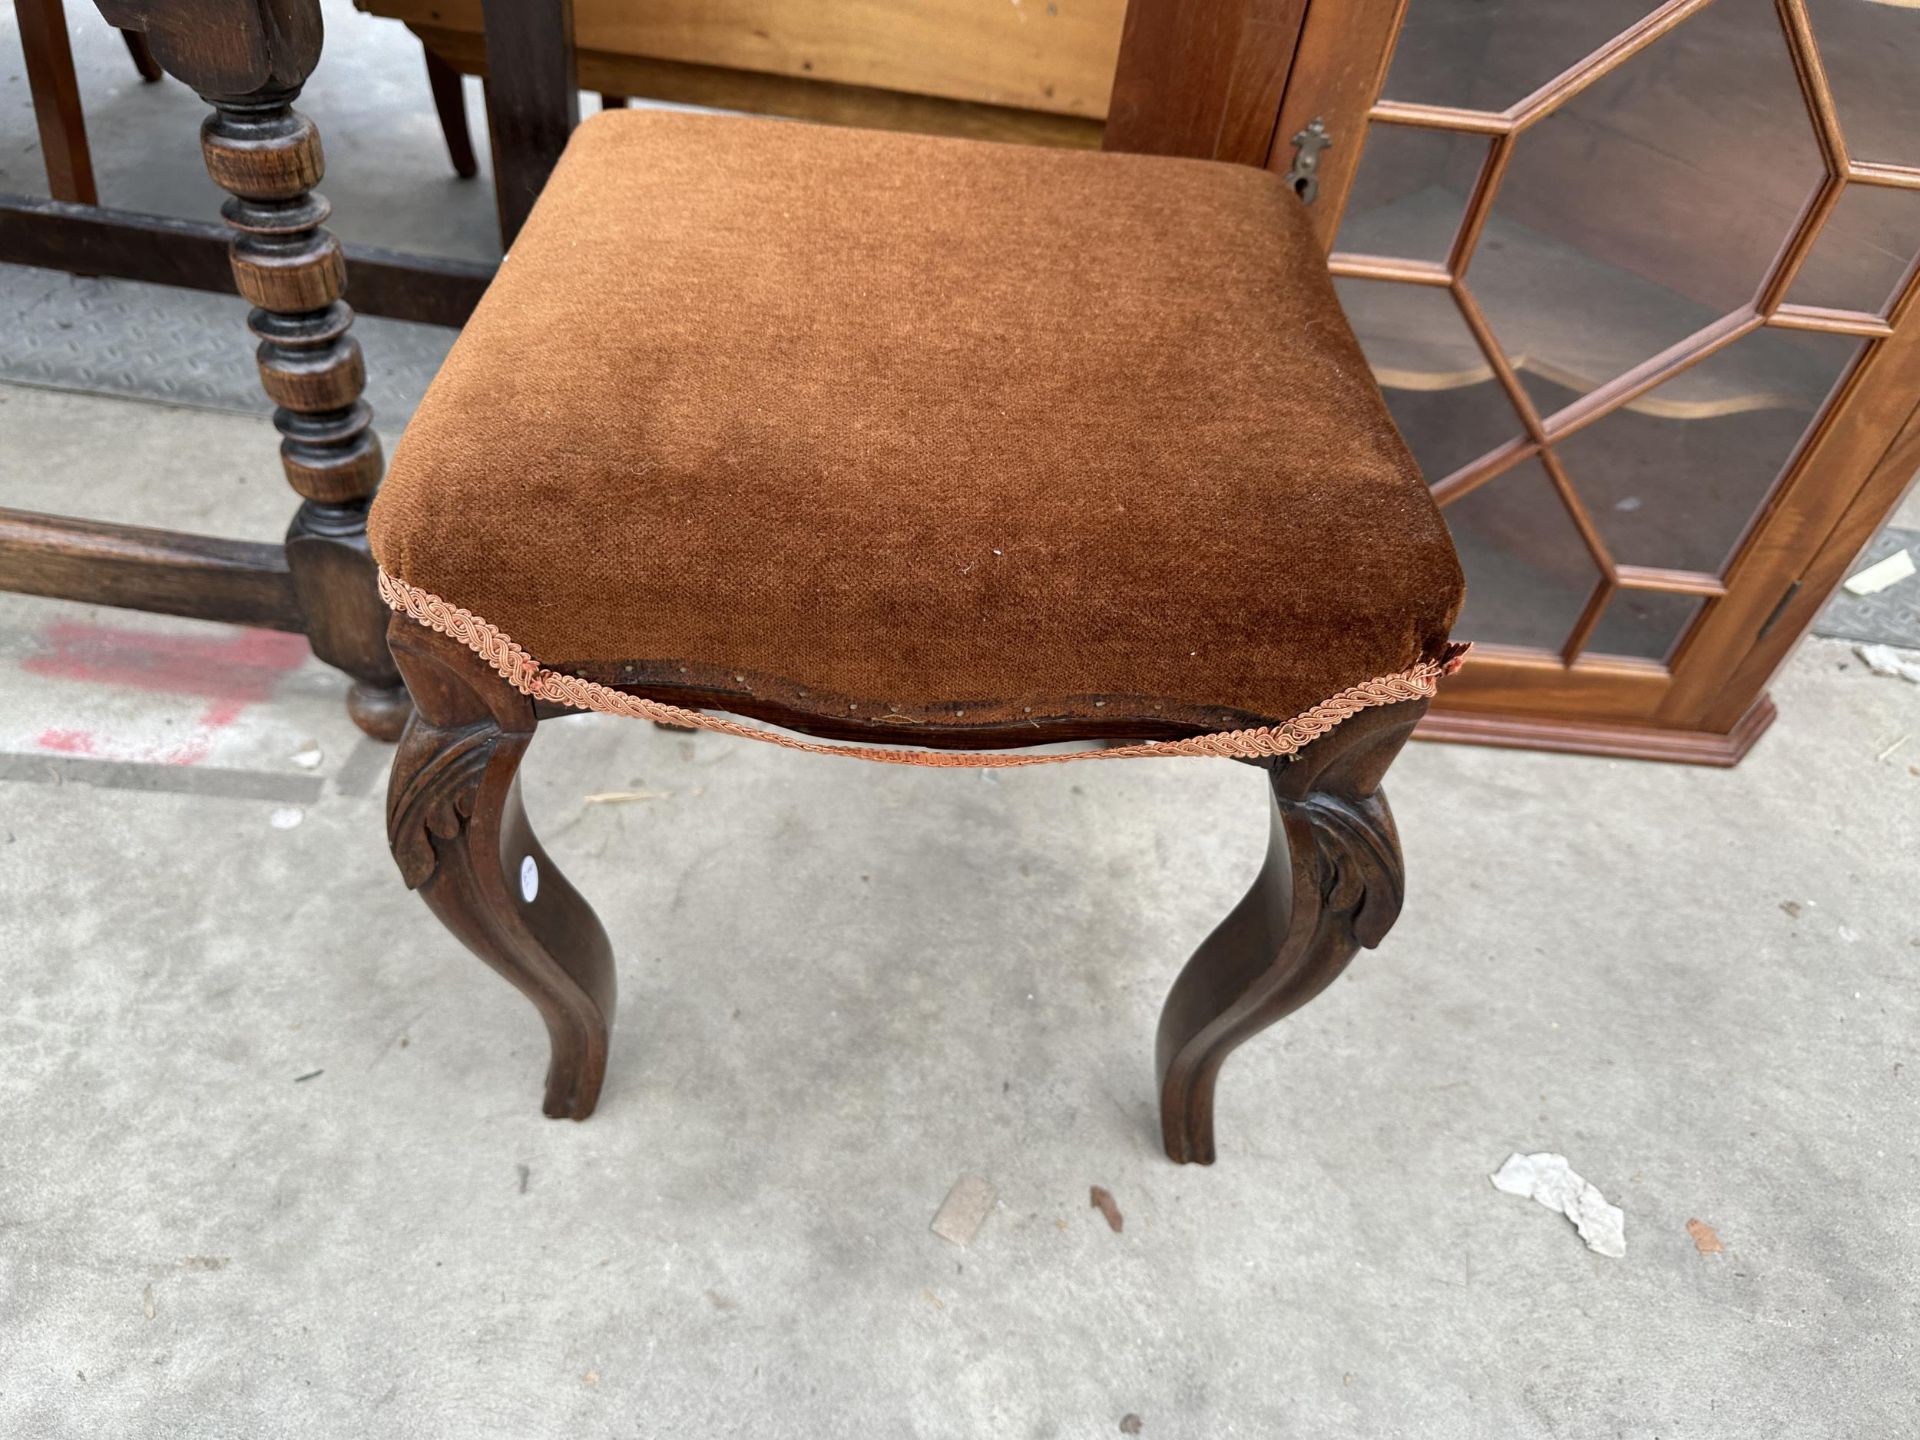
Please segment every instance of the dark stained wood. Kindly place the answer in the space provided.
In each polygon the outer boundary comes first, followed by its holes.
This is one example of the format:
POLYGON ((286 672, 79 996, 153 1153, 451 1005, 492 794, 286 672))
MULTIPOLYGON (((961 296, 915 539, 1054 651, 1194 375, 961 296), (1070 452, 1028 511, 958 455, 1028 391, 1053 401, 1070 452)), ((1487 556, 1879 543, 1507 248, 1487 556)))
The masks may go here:
POLYGON ((416 889, 451 932, 533 1001, 548 1029, 551 1048, 543 1111, 553 1118, 585 1119, 595 1108, 606 1067, 616 985, 610 943, 594 912, 554 865, 531 831, 519 795, 517 770, 537 724, 531 705, 465 647, 403 617, 394 617, 391 641, 416 707, 395 755, 388 797, 388 833, 393 855, 409 888, 416 889), (538 885, 529 897, 521 876, 530 862, 538 885))
POLYGON ((298 91, 310 74, 321 53, 323 26, 318 0, 94 0, 109 25, 143 35, 154 59, 164 70, 208 100, 243 100, 261 94, 298 91))
MULTIPOLYGON (((219 223, 68 204, 36 197, 0 194, 0 262, 224 293, 237 291, 228 249, 232 231, 219 223)), ((485 262, 413 255, 382 248, 345 245, 351 299, 357 313, 452 327, 465 323, 496 268, 485 262)))
POLYGON ((1307 4, 1305 0, 1132 0, 1128 8, 1104 138, 1105 149, 1219 160, 1261 166, 1267 162, 1307 4))
POLYGON ((483 11, 489 66, 485 89, 502 243, 511 246, 580 118, 575 67, 572 0, 484 0, 483 11))
MULTIPOLYGON (((235 609, 307 634, 316 654, 354 678, 349 711, 368 732, 395 739, 408 707, 397 669, 384 644, 385 618, 365 537, 365 510, 382 474, 381 450, 360 395, 365 371, 343 296, 346 280, 343 251, 324 226, 328 205, 312 188, 325 171, 318 133, 291 105, 319 56, 322 26, 317 0, 98 0, 108 22, 144 37, 156 61, 211 102, 215 111, 201 131, 208 173, 232 195, 222 210, 231 232, 229 285, 256 305, 251 317, 264 389, 275 402, 286 478, 303 499, 284 548, 274 553, 167 534, 25 516, 4 580, 26 590, 83 595, 183 613, 234 617, 235 609), (197 577, 209 587, 201 598, 184 592, 197 577)), ((127 230, 78 205, 39 210, 37 228, 16 204, 0 215, 0 233, 31 246, 57 229, 92 237, 97 253, 128 244, 127 230)), ((191 228, 155 221, 147 229, 174 242, 152 264, 201 287, 214 288, 207 245, 191 228)))
POLYGON ((165 74, 154 58, 144 35, 134 31, 120 30, 119 33, 143 82, 150 84, 159 83, 165 74))
POLYGON ((297 632, 305 626, 282 546, 189 535, 167 531, 0 509, 0 590, 297 632))
POLYGON ((405 692, 383 636, 389 612, 379 598, 375 580, 376 570, 366 538, 366 500, 334 505, 304 501, 290 526, 284 547, 315 654, 353 678, 347 701, 348 713, 365 732, 380 740, 397 740, 409 712, 405 692))
MULTIPOLYGON (((532 999, 549 1026, 552 1049, 545 1113, 584 1119, 602 1082, 613 1001, 612 955, 603 929, 584 900, 560 876, 525 824, 514 775, 539 719, 557 713, 528 701, 464 644, 397 615, 388 636, 417 707, 395 759, 389 797, 389 833, 395 857, 409 886, 421 890, 444 924, 532 999), (540 879, 533 904, 522 902, 518 876, 529 855, 540 879)), ((1403 861, 1380 779, 1427 709, 1422 701, 1363 710, 1293 758, 1269 763, 1273 832, 1266 864, 1246 897, 1190 960, 1171 990, 1160 1023, 1158 1049, 1164 1144, 1175 1161, 1211 1163, 1213 1098, 1218 1071, 1230 1050, 1320 993, 1363 946, 1377 946, 1398 915, 1403 889, 1403 861)), ((1045 739, 1092 738, 1105 733, 1095 721, 1049 732, 1045 739)), ((800 716, 794 728, 836 739, 836 726, 800 716)), ((957 732, 915 730, 909 739, 946 746, 957 732)))
POLYGON ((91 205, 98 199, 62 0, 13 0, 50 194, 58 200, 91 205))
MULTIPOLYGON (((1180 706, 1131 697, 1111 697, 1097 719, 1040 715, 1012 721, 964 718, 969 707, 956 703, 953 718, 850 711, 845 697, 813 691, 806 707, 769 700, 718 677, 730 676, 730 667, 695 667, 692 677, 673 664, 646 666, 582 663, 568 667, 567 672, 623 692, 692 709, 719 710, 833 740, 939 749, 968 750, 1016 748, 1058 741, 1174 740, 1201 734, 1273 724, 1275 718, 1229 707, 1180 706)), ((536 707, 543 718, 572 712, 565 707, 539 701, 536 707)))
POLYGON ((347 275, 341 247, 324 225, 329 206, 312 188, 325 171, 317 129, 292 107, 298 80, 270 84, 245 98, 221 97, 200 134, 208 171, 232 196, 221 212, 235 233, 230 251, 237 290, 257 307, 250 316, 263 387, 276 404, 283 472, 303 501, 289 532, 285 554, 315 654, 354 678, 348 711, 362 728, 382 739, 395 739, 406 714, 398 671, 383 644, 385 617, 365 536, 367 507, 383 473, 383 453, 363 399, 364 366, 358 342, 349 334, 354 312, 343 301, 347 275))
POLYGON ((461 73, 424 42, 422 52, 431 93, 451 163, 457 175, 464 180, 477 175, 477 161, 471 139, 461 73))
POLYGON ((0 194, 0 263, 26 265, 217 292, 235 293, 228 253, 228 231, 221 224, 103 209, 14 194, 0 194))
POLYGON ((1174 1162, 1211 1164, 1215 1157, 1213 1113, 1217 1076, 1226 1057, 1243 1042, 1314 998, 1339 975, 1361 947, 1377 947, 1399 914, 1404 890, 1403 862, 1393 821, 1379 782, 1426 707, 1422 701, 1363 710, 1292 759, 1271 765, 1271 837, 1265 864, 1244 898, 1195 953, 1170 990, 1160 1018, 1156 1050, 1164 1149, 1174 1162))

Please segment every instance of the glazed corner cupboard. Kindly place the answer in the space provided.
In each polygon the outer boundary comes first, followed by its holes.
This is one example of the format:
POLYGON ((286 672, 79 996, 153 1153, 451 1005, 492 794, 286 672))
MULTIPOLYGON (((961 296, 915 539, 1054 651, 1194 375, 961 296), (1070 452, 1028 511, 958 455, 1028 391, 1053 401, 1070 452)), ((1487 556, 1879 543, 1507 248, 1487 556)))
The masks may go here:
MULTIPOLYGON (((1448 518, 1469 578, 1459 636, 1477 647, 1421 725, 1427 737, 1719 764, 1736 763, 1773 718, 1767 683, 1920 466, 1920 0, 1204 0, 1126 7, 1122 0, 671 0, 355 0, 361 8, 407 23, 426 48, 447 125, 454 68, 485 75, 506 230, 526 211, 576 116, 573 85, 823 120, 1220 159, 1284 172, 1304 194, 1376 378, 1448 518)), ((199 538, 139 532, 152 557, 127 561, 124 529, 0 511, 0 586, 306 629, 327 657, 393 697, 357 512, 338 508, 326 544, 360 561, 325 566, 291 543, 285 557, 208 556, 199 538), (236 596, 234 571, 265 566, 278 610, 236 596), (294 605, 283 564, 304 565, 311 602, 294 605)), ((230 290, 222 227, 99 208, 69 182, 85 142, 56 0, 18 0, 27 54, 55 199, 0 195, 0 260, 230 290)), ((363 312, 458 325, 487 277, 483 266, 348 247, 354 305, 363 312)), ((172 11, 158 0, 102 0, 109 17, 172 11)), ((361 717, 388 734, 398 714, 361 717)))
POLYGON ((1764 687, 1920 466, 1920 286, 1920 5, 1898 0, 1317 0, 1304 10, 1269 165, 1292 166, 1295 138, 1316 118, 1332 140, 1317 156, 1317 220, 1340 291, 1388 402, 1448 516, 1470 584, 1459 633, 1478 647, 1422 728, 1433 737, 1734 764, 1774 716, 1764 687))

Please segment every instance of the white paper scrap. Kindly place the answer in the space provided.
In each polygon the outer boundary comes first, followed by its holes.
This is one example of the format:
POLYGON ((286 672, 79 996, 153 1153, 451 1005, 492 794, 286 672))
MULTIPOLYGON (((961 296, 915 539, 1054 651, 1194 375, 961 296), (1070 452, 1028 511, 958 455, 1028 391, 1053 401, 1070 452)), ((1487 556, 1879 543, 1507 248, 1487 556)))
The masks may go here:
POLYGON ((1856 596, 1872 595, 1916 574, 1916 567, 1909 550, 1904 548, 1869 566, 1846 580, 1843 589, 1856 596))
POLYGON ((1608 1202, 1597 1188, 1572 1171, 1565 1156, 1542 1151, 1531 1155, 1512 1154, 1490 1178, 1495 1187, 1505 1193, 1533 1198, 1547 1208, 1566 1215, 1591 1250, 1613 1259, 1625 1256, 1624 1212, 1608 1202))
POLYGON ((1920 683, 1920 656, 1908 656, 1890 646, 1882 644, 1862 644, 1854 646, 1855 652, 1874 674, 1902 678, 1911 682, 1920 683))

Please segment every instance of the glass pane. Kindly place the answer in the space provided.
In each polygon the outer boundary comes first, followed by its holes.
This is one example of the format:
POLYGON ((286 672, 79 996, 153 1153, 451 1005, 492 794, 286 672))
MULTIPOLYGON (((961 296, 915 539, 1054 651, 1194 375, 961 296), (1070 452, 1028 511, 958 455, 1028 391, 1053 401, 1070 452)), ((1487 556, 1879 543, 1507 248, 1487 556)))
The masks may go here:
POLYGON ((1826 397, 1862 347, 1856 338, 1766 328, 1744 338, 1556 445, 1556 452, 1618 563, 1718 573, 1753 513, 1758 510, 1826 397))
POLYGON ((1447 291, 1432 287, 1339 278, 1335 285, 1394 419, 1431 484, 1521 434, 1520 421, 1447 291))
POLYGON ((1913 81, 1920 70, 1920 10, 1908 0, 1808 0, 1808 9, 1841 124, 1855 160, 1920 166, 1920 124, 1916 124, 1913 81))
POLYGON ((1560 650, 1600 576, 1542 465, 1529 460, 1461 497, 1444 509, 1466 576, 1467 598, 1455 635, 1466 640, 1560 650))
POLYGON ((1494 223, 1472 265, 1469 282, 1539 405, 1554 409, 1749 302, 1823 169, 1774 8, 1768 0, 1720 0, 1581 93, 1520 138, 1495 205, 1494 223))
POLYGON ((1796 277, 1788 297, 1794 303, 1879 313, 1887 305, 1920 248, 1920 193, 1851 183, 1823 226, 1811 254, 1796 277))
POLYGON ((1666 658, 1704 604, 1703 597, 1621 589, 1612 596, 1584 647, 1583 654, 1606 654, 1660 661, 1666 658))
POLYGON ((1411 0, 1384 92, 1391 99, 1482 110, 1502 111, 1610 40, 1656 7, 1650 0, 1411 0))
POLYGON ((1368 129, 1363 162, 1345 210, 1335 246, 1337 250, 1437 262, 1445 261, 1489 146, 1485 137, 1390 124, 1373 124, 1368 129))
MULTIPOLYGON (((1750 304, 1826 169, 1774 0, 1714 0, 1520 132, 1463 278, 1526 391, 1547 418, 1750 304)), ((1556 445, 1583 504, 1621 564, 1719 573, 1866 341, 1769 328, 1744 338, 1556 445)), ((1385 92, 1391 99, 1499 112, 1537 90, 1659 8, 1651 0, 1411 0, 1385 92)), ((1341 290, 1391 410, 1431 480, 1458 471, 1521 433, 1490 368, 1446 293, 1395 283, 1348 283, 1341 290)), ((1529 462, 1469 492, 1446 509, 1470 577, 1463 636, 1558 651, 1590 596, 1599 574, 1540 465, 1529 462)), ((1444 260, 1486 152, 1484 138, 1378 125, 1369 135, 1337 248, 1427 262, 1444 260)), ((1810 0, 1846 127, 1859 159, 1920 164, 1911 78, 1920 59, 1920 0, 1810 0)), ((1854 184, 1844 195, 1790 296, 1798 304, 1873 311, 1883 307, 1920 249, 1920 195, 1854 184)), ((1701 609, 1698 598, 1627 591, 1609 601, 1586 648, 1590 652, 1663 657, 1701 609)))

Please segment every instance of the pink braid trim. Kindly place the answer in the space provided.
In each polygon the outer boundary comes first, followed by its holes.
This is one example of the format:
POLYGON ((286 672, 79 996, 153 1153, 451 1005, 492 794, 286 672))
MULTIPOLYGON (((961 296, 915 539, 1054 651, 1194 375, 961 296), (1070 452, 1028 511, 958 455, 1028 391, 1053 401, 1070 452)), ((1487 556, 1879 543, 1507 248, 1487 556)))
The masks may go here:
POLYGON ((390 608, 466 645, 518 691, 537 700, 750 739, 809 753, 856 758, 882 763, 943 767, 1005 768, 1095 759, 1195 756, 1249 759, 1289 756, 1364 708, 1433 697, 1439 679, 1457 669, 1468 646, 1450 646, 1441 660, 1424 661, 1406 671, 1366 681, 1341 692, 1280 725, 1206 734, 1175 741, 1138 743, 1096 750, 1047 754, 909 750, 884 747, 811 742, 711 714, 634 696, 581 678, 547 670, 497 628, 469 612, 380 571, 379 592, 390 608))

